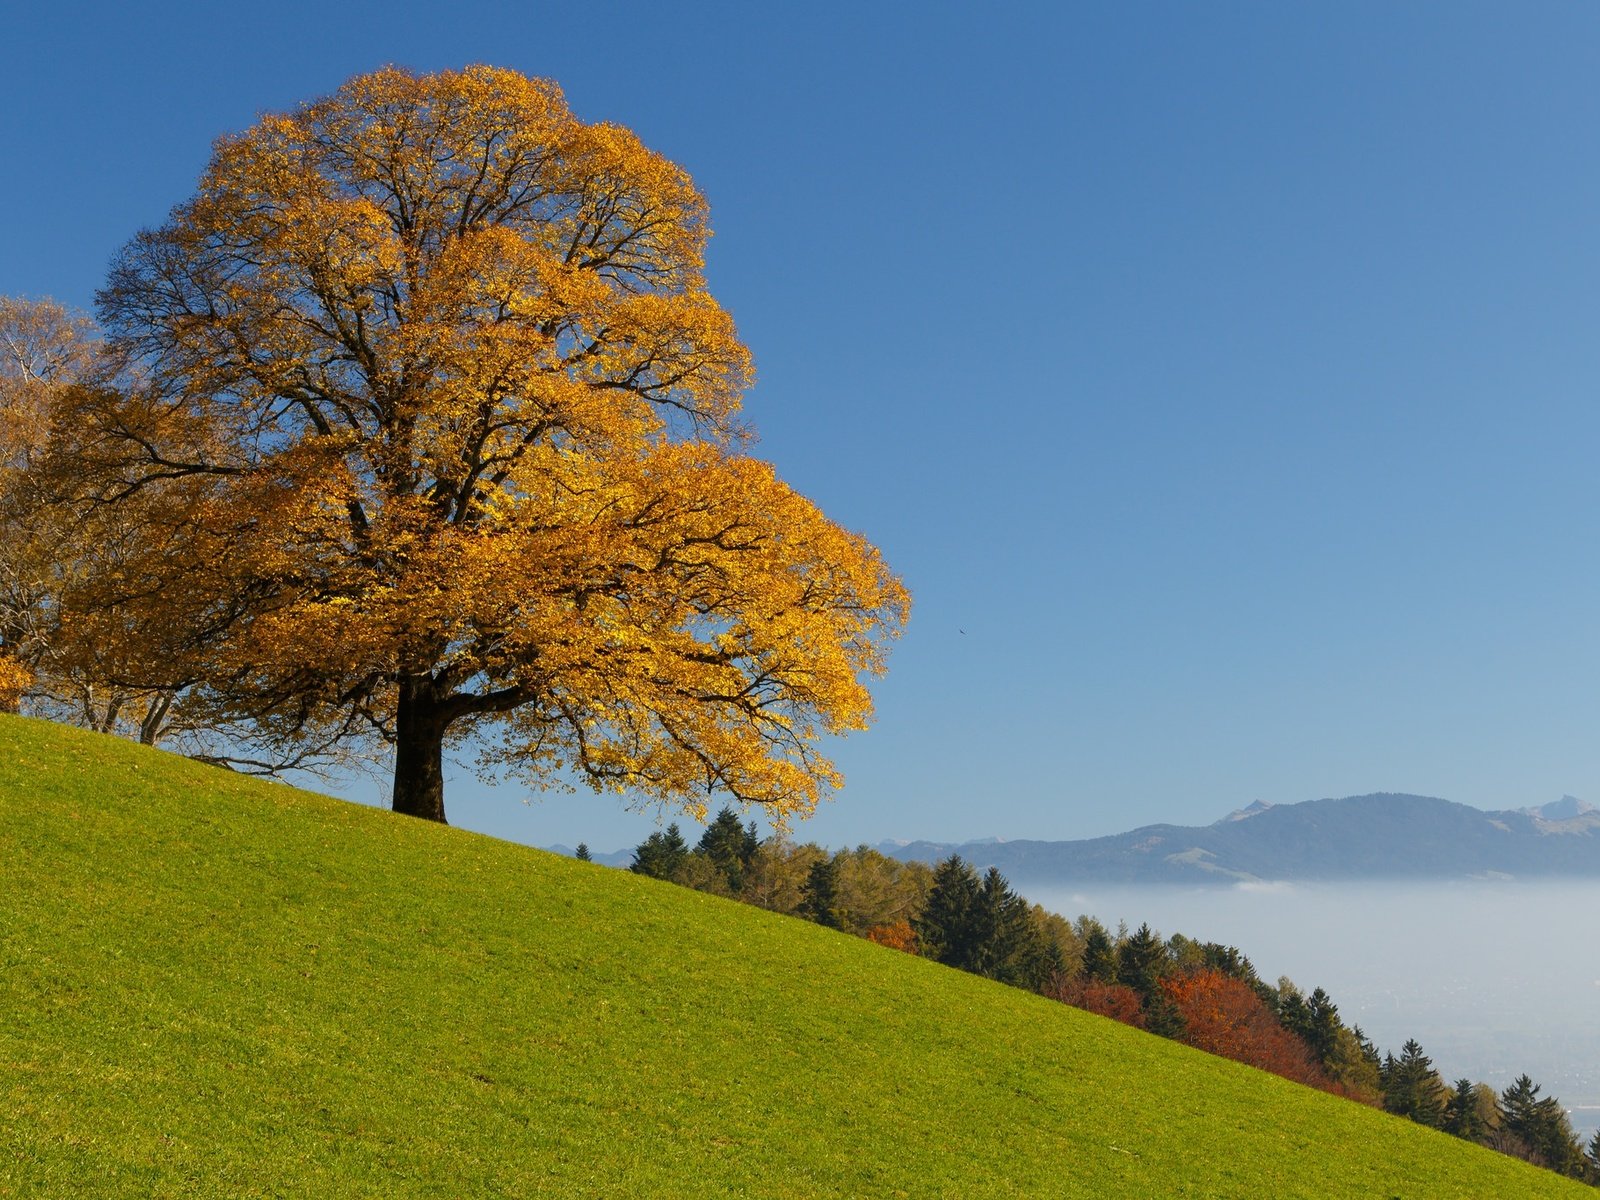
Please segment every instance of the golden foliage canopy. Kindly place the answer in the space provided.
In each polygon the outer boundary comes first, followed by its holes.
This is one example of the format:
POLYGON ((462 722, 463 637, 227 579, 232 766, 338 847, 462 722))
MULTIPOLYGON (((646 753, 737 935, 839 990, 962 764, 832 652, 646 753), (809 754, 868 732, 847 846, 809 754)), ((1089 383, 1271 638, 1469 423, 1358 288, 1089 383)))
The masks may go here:
POLYGON ((708 209, 686 173, 617 125, 578 122, 555 84, 484 66, 426 76, 388 69, 354 79, 333 95, 219 141, 195 196, 123 250, 99 303, 114 348, 138 367, 138 388, 82 396, 74 458, 103 499, 169 495, 162 547, 104 586, 121 618, 144 603, 149 621, 201 632, 203 691, 216 706, 286 737, 352 720, 396 742, 396 808, 443 819, 440 745, 492 719, 501 733, 490 762, 547 781, 575 769, 597 786, 697 807, 715 789, 781 817, 808 812, 838 777, 818 751, 820 736, 862 728, 871 712, 866 684, 907 615, 907 594, 870 543, 836 525, 747 453, 738 413, 751 359, 702 277, 708 209))

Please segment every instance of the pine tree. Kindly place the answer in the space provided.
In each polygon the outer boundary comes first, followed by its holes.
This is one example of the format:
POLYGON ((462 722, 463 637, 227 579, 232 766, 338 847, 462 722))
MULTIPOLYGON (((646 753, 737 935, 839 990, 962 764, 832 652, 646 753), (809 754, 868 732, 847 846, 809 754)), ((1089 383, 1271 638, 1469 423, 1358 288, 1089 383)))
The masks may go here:
POLYGON ((730 807, 724 807, 707 827, 695 849, 695 853, 705 856, 726 880, 730 894, 737 895, 740 891, 757 846, 753 823, 747 831, 730 807))
POLYGON ((1013 891, 997 868, 990 867, 977 891, 971 911, 971 950, 969 971, 1018 986, 1035 987, 1049 969, 1045 943, 1031 917, 1027 901, 1013 891))
POLYGON ((592 856, 590 850, 585 842, 580 842, 577 847, 575 852, 575 856, 578 860, 586 862, 592 861, 592 856))
POLYGON ((1480 1141, 1488 1131, 1487 1126, 1480 1109, 1476 1085, 1468 1078, 1457 1079, 1445 1109, 1442 1128, 1453 1135, 1469 1141, 1480 1141))
POLYGON ((1097 920, 1090 927, 1085 937, 1081 973, 1086 979, 1104 983, 1115 983, 1117 974, 1117 959, 1115 947, 1108 932, 1097 920))
POLYGON ((761 846, 761 840, 756 822, 752 820, 745 826, 741 857, 742 866, 740 894, 742 899, 744 890, 751 885, 751 878, 761 846))
POLYGON ((1351 1031, 1362 1057, 1370 1067, 1376 1078, 1381 1070, 1381 1060, 1376 1046, 1365 1034, 1360 1025, 1355 1025, 1351 1031))
MULTIPOLYGON (((1060 937, 1063 932, 1071 939, 1070 926, 1060 917, 1048 912, 1037 904, 1030 907, 1030 923, 1033 927, 1033 936, 1043 949, 1038 958, 1036 978, 1030 983, 1034 990, 1044 992, 1069 978, 1073 970, 1060 937)), ((1078 949, 1074 938, 1069 944, 1078 949)))
POLYGON ((836 857, 825 856, 814 863, 802 888, 802 899, 798 911, 800 915, 818 924, 831 928, 843 929, 844 923, 838 899, 839 865, 836 857))
POLYGON ((1531 1158, 1536 1149, 1536 1137, 1539 1121, 1537 1112, 1539 1101, 1540 1085, 1535 1084, 1527 1074, 1522 1074, 1501 1093, 1501 1105, 1504 1116, 1503 1127, 1523 1143, 1521 1156, 1531 1158))
POLYGON ((1585 1169, 1584 1156, 1564 1110, 1555 1097, 1539 1098, 1540 1087, 1523 1073, 1500 1095, 1504 1116, 1503 1127, 1522 1144, 1522 1156, 1535 1163, 1564 1174, 1581 1177, 1585 1169))
POLYGON ((980 888, 979 880, 973 868, 958 856, 952 856, 936 866, 931 889, 921 912, 912 922, 923 954, 945 964, 971 971, 975 960, 974 912, 980 888))
POLYGON ((672 880, 687 857, 689 850, 676 823, 672 823, 665 833, 658 831, 652 834, 636 848, 634 860, 630 867, 633 872, 661 879, 672 880))
POLYGON ((1281 1025, 1290 1032, 1306 1041, 1312 1022, 1311 1013, 1303 995, 1288 977, 1279 977, 1276 993, 1271 1003, 1281 1025))
POLYGON ((1216 970, 1232 978, 1238 979, 1248 984, 1261 995, 1262 984, 1252 962, 1236 947, 1213 942, 1207 942, 1200 945, 1198 966, 1216 970))
POLYGON ((1329 995, 1320 987, 1316 987, 1306 1002, 1307 1023, 1305 1031, 1301 1034, 1321 1063, 1329 1064, 1337 1049, 1342 1025, 1337 1008, 1329 995))
POLYGON ((1145 922, 1117 947, 1117 968, 1116 981, 1137 991, 1147 1002, 1155 995, 1157 982, 1165 974, 1168 963, 1166 945, 1160 937, 1145 922))
POLYGON ((1384 1074, 1384 1107, 1386 1111, 1407 1117, 1420 1124, 1437 1128, 1442 1124, 1445 1110, 1446 1090, 1430 1059, 1415 1040, 1411 1039, 1404 1044, 1400 1058, 1386 1057, 1384 1074))

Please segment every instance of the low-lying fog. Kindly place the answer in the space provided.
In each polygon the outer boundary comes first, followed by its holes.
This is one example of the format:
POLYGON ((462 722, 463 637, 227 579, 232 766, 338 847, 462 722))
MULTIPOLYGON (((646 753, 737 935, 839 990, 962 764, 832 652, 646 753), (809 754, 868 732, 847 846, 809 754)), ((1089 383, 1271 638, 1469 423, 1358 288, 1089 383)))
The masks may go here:
POLYGON ((1502 1089, 1523 1071, 1566 1106, 1584 1143, 1600 1123, 1600 881, 1517 883, 1262 884, 1213 889, 1145 886, 1019 887, 1029 899, 1066 916, 1094 914, 1114 932, 1119 921, 1234 945, 1251 958, 1262 978, 1270 982, 1286 974, 1307 993, 1319 985, 1333 997, 1346 1024, 1359 1024, 1381 1051, 1398 1051, 1408 1037, 1416 1037, 1448 1083, 1464 1075, 1502 1089))

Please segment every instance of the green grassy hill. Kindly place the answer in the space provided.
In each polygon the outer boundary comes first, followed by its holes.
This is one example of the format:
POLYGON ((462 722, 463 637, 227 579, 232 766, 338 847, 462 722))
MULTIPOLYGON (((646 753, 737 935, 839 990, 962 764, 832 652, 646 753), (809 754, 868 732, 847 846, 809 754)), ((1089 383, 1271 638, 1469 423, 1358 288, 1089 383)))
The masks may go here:
POLYGON ((867 943, 671 885, 229 774, 99 736, 0 716, 0 1196, 988 1196, 1593 1196, 1592 1191, 1476 1147, 1077 1011, 867 943))

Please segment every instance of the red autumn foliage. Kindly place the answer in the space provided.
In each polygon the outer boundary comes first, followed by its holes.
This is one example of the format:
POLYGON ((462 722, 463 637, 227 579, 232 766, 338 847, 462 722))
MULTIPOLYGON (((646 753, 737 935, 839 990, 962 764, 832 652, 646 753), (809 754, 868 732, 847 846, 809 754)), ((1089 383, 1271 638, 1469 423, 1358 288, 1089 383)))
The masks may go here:
POLYGON ((916 935, 909 921, 903 919, 892 923, 875 926, 865 932, 865 938, 877 944, 916 955, 918 951, 916 935))
POLYGON ((1127 986, 1093 979, 1070 978, 1058 980, 1045 994, 1060 1001, 1141 1029, 1147 1027, 1142 998, 1135 990, 1127 986))
POLYGON ((1199 1049, 1262 1069, 1295 1081, 1325 1090, 1338 1090, 1302 1039, 1283 1028, 1255 991, 1243 981, 1208 968, 1164 978, 1159 985, 1184 1022, 1182 1041, 1199 1049))

